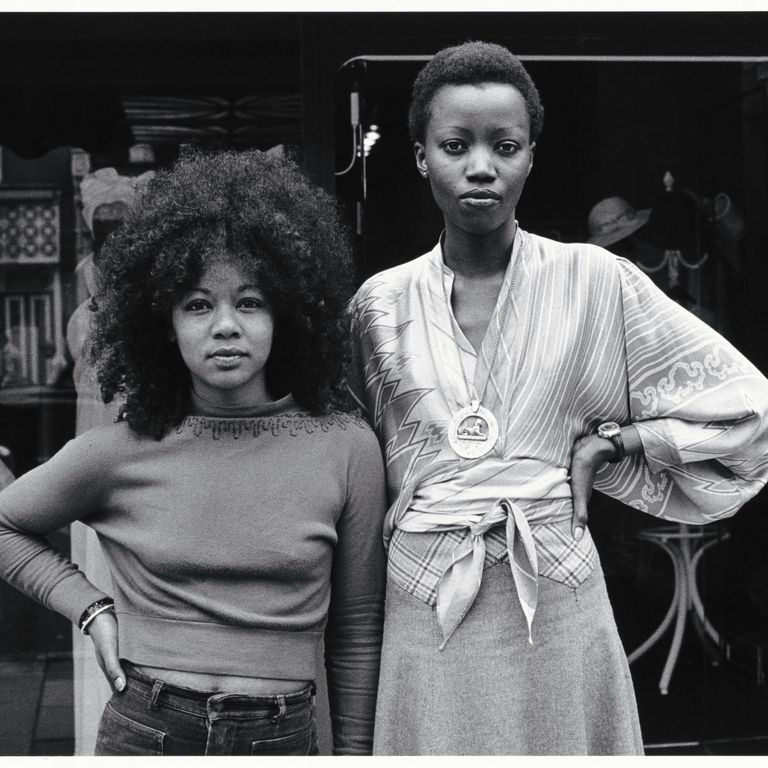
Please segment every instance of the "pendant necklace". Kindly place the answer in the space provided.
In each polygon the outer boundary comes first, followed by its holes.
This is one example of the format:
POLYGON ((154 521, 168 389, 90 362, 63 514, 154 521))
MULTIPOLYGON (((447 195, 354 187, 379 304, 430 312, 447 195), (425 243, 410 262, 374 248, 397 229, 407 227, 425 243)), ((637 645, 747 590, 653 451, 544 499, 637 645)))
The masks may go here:
POLYGON ((459 358, 459 366, 470 404, 459 410, 450 420, 448 430, 448 439, 452 448, 460 457, 470 459, 482 457, 492 450, 498 439, 499 430, 497 421, 493 413, 482 405, 501 340, 511 301, 512 289, 516 278, 520 257, 518 253, 499 321, 499 327, 485 379, 479 397, 472 397, 472 392, 466 375, 461 357, 461 349, 458 341, 454 317, 445 282, 445 271, 441 272, 442 290, 449 314, 453 339, 459 358))

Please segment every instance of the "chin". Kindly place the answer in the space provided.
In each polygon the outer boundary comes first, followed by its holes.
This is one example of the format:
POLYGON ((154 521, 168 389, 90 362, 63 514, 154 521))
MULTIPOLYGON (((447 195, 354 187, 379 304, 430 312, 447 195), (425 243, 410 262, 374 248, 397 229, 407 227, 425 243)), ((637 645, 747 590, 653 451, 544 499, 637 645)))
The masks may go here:
POLYGON ((240 378, 222 376, 213 379, 206 382, 207 386, 215 390, 220 390, 223 392, 228 392, 243 386, 246 382, 240 378))

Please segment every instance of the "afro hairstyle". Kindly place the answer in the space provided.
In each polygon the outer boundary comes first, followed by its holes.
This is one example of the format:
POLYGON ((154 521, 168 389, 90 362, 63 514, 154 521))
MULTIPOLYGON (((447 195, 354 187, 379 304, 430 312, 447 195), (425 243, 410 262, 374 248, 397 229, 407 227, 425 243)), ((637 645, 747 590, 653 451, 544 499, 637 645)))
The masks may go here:
POLYGON ((344 405, 343 377, 350 349, 344 308, 352 292, 353 267, 348 237, 334 199, 310 182, 292 160, 255 151, 188 152, 169 170, 159 170, 132 206, 124 223, 111 234, 95 258, 97 289, 93 304, 95 319, 91 356, 106 404, 119 394, 125 398, 123 417, 135 433, 160 439, 179 423, 188 410, 190 376, 170 333, 172 308, 199 279, 209 265, 223 259, 232 262, 260 286, 273 307, 275 326, 272 347, 265 371, 268 390, 274 398, 291 392, 300 406, 317 415, 344 405))

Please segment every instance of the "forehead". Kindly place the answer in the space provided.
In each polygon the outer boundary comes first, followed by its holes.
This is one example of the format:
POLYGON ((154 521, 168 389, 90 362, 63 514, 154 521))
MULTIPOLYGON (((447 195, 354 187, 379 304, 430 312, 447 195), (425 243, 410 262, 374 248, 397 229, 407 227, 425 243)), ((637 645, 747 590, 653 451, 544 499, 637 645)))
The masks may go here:
POLYGON ((520 92, 515 86, 505 83, 480 83, 482 84, 444 85, 436 92, 430 104, 429 117, 426 131, 454 128, 462 128, 473 131, 491 131, 503 128, 515 128, 530 131, 530 118, 525 100, 520 92))
POLYGON ((230 289, 247 285, 253 287, 257 286, 257 281, 252 271, 245 269, 243 265, 227 254, 223 254, 221 257, 212 259, 205 266, 196 285, 209 289, 223 288, 230 289))

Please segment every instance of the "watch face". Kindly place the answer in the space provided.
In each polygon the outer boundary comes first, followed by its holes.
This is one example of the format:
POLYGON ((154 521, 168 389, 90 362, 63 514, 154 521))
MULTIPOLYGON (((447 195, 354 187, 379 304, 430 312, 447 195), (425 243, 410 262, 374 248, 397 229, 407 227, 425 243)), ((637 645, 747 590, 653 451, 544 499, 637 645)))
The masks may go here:
POLYGON ((606 422, 598 426, 597 433, 600 437, 607 438, 611 438, 620 434, 620 425, 615 422, 606 422))

